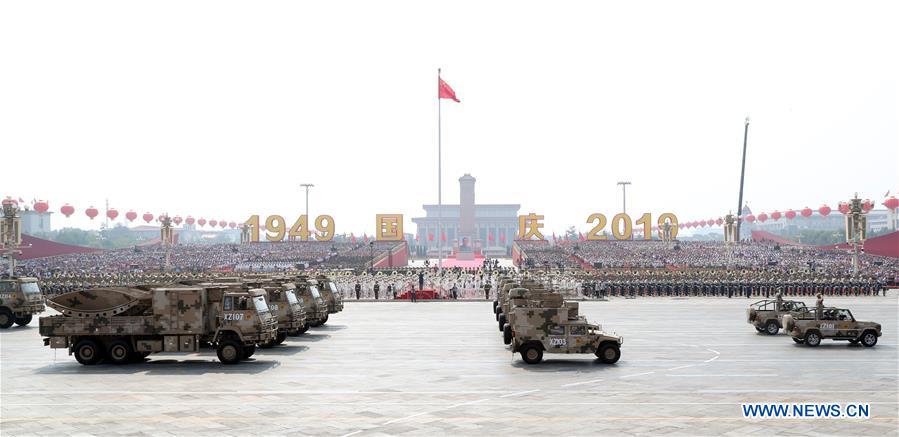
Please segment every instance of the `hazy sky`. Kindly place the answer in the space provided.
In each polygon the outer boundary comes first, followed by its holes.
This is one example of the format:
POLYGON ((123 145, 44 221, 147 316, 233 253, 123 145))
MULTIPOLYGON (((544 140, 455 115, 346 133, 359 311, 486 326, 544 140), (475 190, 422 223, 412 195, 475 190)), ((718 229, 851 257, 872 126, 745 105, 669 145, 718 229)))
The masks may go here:
POLYGON ((756 212, 837 203, 854 193, 880 200, 886 190, 899 191, 899 61, 897 2, 563 2, 198 1, 144 2, 3 1, 0 5, 0 195, 49 199, 54 212, 66 201, 77 207, 76 219, 64 221, 58 213, 53 226, 89 224, 82 211, 107 199, 117 208, 240 221, 251 214, 297 216, 304 207, 299 183, 313 182, 310 213, 334 215, 338 232, 373 232, 375 213, 403 212, 408 232, 423 203, 436 203, 437 135, 436 71, 439 66, 463 102, 444 101, 444 202, 458 203, 458 177, 467 172, 476 177, 478 202, 523 204, 522 212, 545 213, 548 232, 573 224, 586 231, 589 213, 616 214, 622 207, 616 180, 629 179, 628 212, 675 212, 683 220, 717 217, 736 207, 744 116, 751 115, 745 198, 756 212))

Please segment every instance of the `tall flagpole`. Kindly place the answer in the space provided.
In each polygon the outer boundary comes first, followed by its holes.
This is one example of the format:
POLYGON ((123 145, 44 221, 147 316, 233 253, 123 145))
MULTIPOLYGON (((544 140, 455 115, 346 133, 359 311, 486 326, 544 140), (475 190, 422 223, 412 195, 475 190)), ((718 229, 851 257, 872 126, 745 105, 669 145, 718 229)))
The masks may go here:
MULTIPOLYGON (((442 230, 441 226, 442 218, 442 132, 441 109, 441 101, 439 89, 437 98, 438 104, 438 217, 437 224, 438 254, 438 270, 442 271, 442 262, 443 258, 442 245, 442 230)), ((439 85, 441 69, 438 67, 438 87, 439 85)))

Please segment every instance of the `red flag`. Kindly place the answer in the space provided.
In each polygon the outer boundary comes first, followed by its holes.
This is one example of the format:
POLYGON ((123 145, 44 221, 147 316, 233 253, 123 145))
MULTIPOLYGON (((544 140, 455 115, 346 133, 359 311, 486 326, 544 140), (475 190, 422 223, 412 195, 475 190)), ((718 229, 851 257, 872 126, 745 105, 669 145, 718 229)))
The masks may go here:
POLYGON ((586 240, 583 234, 579 232, 579 241, 584 241, 586 240))
POLYGON ((441 232, 441 241, 446 241, 446 234, 443 232, 441 232))
POLYGON ((488 235, 488 241, 492 242, 493 240, 494 242, 494 235, 491 231, 488 235))
POLYGON ((451 99, 456 102, 460 102, 455 93, 453 89, 443 80, 438 75, 438 98, 443 99, 451 99))
POLYGON ((500 241, 505 242, 506 239, 505 234, 506 233, 501 233, 500 236, 500 241))
POLYGON ((433 233, 429 233, 428 236, 428 241, 434 241, 434 235, 433 233))

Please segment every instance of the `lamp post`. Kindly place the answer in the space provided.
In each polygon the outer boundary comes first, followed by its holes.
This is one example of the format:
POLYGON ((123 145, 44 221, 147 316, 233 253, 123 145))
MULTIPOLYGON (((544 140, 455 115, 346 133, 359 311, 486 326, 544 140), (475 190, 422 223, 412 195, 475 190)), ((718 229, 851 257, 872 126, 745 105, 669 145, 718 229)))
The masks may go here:
POLYGON ((631 182, 627 181, 620 181, 616 183, 622 187, 623 199, 623 204, 622 213, 626 213, 626 187, 627 185, 631 185, 631 182))
POLYGON ((373 274, 374 272, 374 253, 373 255, 374 247, 374 241, 369 242, 370 250, 370 273, 373 274))
MULTIPOLYGON (((743 216, 742 215, 744 181, 745 171, 746 155, 748 136, 748 129, 750 121, 749 116, 746 116, 744 122, 744 137, 742 158, 741 173, 738 202, 738 217, 743 216)), ((736 224, 736 231, 739 241, 741 219, 738 218, 736 224)))
POLYGON ((314 186, 314 184, 304 183, 299 185, 305 188, 305 209, 306 221, 307 219, 307 226, 311 227, 308 223, 312 223, 309 217, 309 189, 314 186))
POLYGON ((858 256, 859 252, 859 246, 862 246, 866 238, 866 217, 862 205, 862 200, 858 198, 858 194, 856 192, 854 198, 850 200, 849 211, 845 217, 845 231, 846 241, 850 246, 852 258, 852 263, 853 275, 858 274, 859 264, 858 256))

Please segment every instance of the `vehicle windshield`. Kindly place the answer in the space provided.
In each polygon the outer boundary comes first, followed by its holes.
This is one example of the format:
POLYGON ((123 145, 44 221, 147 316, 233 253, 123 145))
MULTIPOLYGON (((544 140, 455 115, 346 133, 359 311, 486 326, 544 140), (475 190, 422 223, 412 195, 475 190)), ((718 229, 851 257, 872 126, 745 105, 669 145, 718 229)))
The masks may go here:
POLYGON ((295 305, 299 303, 298 299, 295 294, 294 290, 288 290, 286 291, 287 299, 291 305, 295 305))
POLYGON ((29 297, 40 296, 41 292, 37 283, 35 282, 26 282, 21 284, 21 289, 24 294, 29 297))
POLYGON ((319 291, 317 287, 315 286, 310 286, 309 288, 314 298, 320 298, 321 296, 319 291))
POLYGON ((256 307, 257 313, 264 313, 269 312, 269 308, 263 296, 257 296, 253 298, 254 307, 256 307))
POLYGON ((334 282, 328 282, 330 289, 333 293, 337 293, 337 288, 334 282))

